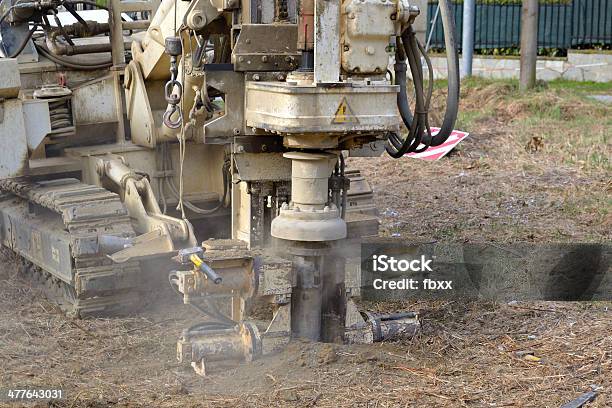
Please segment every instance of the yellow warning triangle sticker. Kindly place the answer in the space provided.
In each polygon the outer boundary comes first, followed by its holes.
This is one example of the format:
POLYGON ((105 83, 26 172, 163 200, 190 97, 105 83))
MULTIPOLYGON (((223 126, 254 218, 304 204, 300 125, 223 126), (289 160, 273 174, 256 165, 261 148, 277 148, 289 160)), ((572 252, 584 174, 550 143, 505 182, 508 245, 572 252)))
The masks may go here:
POLYGON ((340 124, 359 123, 358 118, 354 114, 352 110, 347 101, 346 97, 343 97, 334 115, 334 118, 331 123, 340 124))

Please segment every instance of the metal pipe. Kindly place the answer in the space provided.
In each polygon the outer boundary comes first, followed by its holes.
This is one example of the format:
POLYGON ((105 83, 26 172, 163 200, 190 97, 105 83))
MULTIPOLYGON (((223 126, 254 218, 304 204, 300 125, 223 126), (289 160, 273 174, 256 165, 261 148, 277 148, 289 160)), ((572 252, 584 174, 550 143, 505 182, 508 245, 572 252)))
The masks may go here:
POLYGON ((123 70, 125 66, 125 51, 123 39, 123 34, 122 19, 121 15, 122 11, 122 5, 121 0, 111 0, 108 2, 109 10, 110 39, 112 46, 112 56, 113 66, 115 70, 123 70))
POLYGON ((110 43, 96 44, 85 44, 79 45, 61 44, 57 42, 50 38, 46 38, 46 45, 50 52, 55 55, 62 56, 62 55, 69 56, 83 54, 101 53, 108 52, 112 50, 110 43))
POLYGON ((297 337, 319 342, 321 335, 321 324, 322 298, 320 272, 318 269, 315 257, 310 257, 294 256, 293 267, 297 277, 297 286, 295 287, 291 298, 292 302, 291 308, 292 334, 297 337))
POLYGON ((463 7, 463 24, 462 47, 462 56, 461 77, 470 76, 472 75, 472 67, 474 44, 475 20, 476 4, 476 0, 464 0, 463 7))
POLYGON ((322 311, 321 334, 321 340, 327 342, 342 343, 345 334, 346 312, 345 264, 346 260, 342 255, 341 247, 333 250, 323 257, 322 278, 322 311))
POLYGON ((122 23, 122 26, 124 30, 133 30, 148 29, 149 26, 151 22, 148 20, 138 20, 134 21, 126 21, 122 23))
MULTIPOLYGON (((60 55, 72 56, 75 55, 90 54, 112 52, 111 44, 82 44, 80 45, 73 45, 75 46, 66 45, 65 53, 55 53, 53 54, 60 55)), ((125 42, 124 46, 128 48, 131 47, 131 42, 125 42)), ((62 46, 59 47, 62 48, 62 46)))
POLYGON ((427 51, 429 51, 432 38, 434 32, 436 27, 436 25, 440 11, 440 7, 438 3, 431 25, 429 33, 427 39, 425 49, 427 51))

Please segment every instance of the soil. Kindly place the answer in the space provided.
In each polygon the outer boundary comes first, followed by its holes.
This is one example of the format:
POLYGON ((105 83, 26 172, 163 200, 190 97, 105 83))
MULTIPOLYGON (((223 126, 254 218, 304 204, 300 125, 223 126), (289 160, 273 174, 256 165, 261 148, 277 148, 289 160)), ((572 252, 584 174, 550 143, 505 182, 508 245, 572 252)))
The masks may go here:
MULTIPOLYGON (((612 316, 609 302, 519 302, 501 303, 442 301, 362 303, 363 308, 379 311, 419 311, 423 330, 415 338, 366 345, 318 344, 294 341, 282 352, 247 364, 216 366, 207 378, 198 377, 191 368, 176 362, 176 341, 182 330, 200 318, 169 291, 151 295, 150 303, 140 312, 127 316, 75 320, 64 315, 22 274, 19 261, 5 251, 0 266, 0 388, 64 388, 67 398, 34 406, 75 407, 228 407, 232 406, 325 407, 558 407, 594 389, 600 394, 588 407, 612 407, 612 316)), ((462 124, 472 133, 451 156, 434 163, 405 158, 401 160, 351 158, 348 165, 360 168, 373 186, 382 217, 381 235, 471 241, 609 241, 611 232, 610 207, 610 167, 588 153, 582 161, 581 145, 575 145, 576 158, 567 161, 567 151, 557 147, 558 141, 544 137, 544 150, 531 151, 525 148, 531 137, 523 125, 534 114, 518 106, 509 108, 488 85, 477 84, 464 92, 462 124), (479 109, 479 103, 495 108, 469 122, 466 115, 479 109)), ((564 107, 564 99, 554 93, 548 102, 564 107)), ((604 130, 609 136, 610 124, 604 120, 604 130)), ((610 145, 599 146, 608 156, 610 145)), ((20 404, 0 402, 0 406, 16 406, 20 404)))

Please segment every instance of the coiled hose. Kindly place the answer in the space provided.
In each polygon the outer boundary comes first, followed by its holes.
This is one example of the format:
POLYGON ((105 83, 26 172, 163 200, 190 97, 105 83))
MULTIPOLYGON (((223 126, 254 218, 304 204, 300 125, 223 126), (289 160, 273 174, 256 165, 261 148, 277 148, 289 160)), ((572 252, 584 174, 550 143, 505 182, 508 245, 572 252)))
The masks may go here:
POLYGON ((438 146, 444 143, 452 133, 458 112, 459 96, 459 64, 454 33, 455 33, 454 24, 450 11, 448 0, 439 0, 440 11, 442 19, 444 32, 448 71, 448 92, 446 109, 442 125, 439 132, 433 137, 430 128, 428 118, 429 105, 433 89, 433 72, 431 62, 425 51, 424 47, 419 43, 411 26, 410 26, 401 34, 396 53, 395 76, 400 88, 397 98, 398 109, 405 125, 408 129, 408 135, 402 140, 398 134, 391 134, 386 147, 387 153, 396 159, 410 152, 421 152, 432 146, 438 146), (415 90, 415 110, 411 113, 408 101, 407 87, 406 60, 410 68, 415 90), (420 58, 422 54, 428 67, 429 86, 425 95, 423 84, 423 73, 420 58))

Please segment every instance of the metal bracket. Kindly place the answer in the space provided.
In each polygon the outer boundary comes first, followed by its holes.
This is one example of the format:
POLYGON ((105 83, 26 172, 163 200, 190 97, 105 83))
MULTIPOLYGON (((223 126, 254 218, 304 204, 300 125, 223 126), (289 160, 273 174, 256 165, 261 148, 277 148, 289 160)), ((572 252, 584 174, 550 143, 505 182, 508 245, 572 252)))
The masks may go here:
POLYGON ((243 124, 244 110, 244 74, 231 71, 209 71, 207 66, 206 72, 207 74, 207 85, 225 94, 225 114, 204 124, 204 137, 202 143, 213 144, 227 144, 231 143, 233 136, 238 136, 244 132, 243 124))
POLYGON ((236 71, 290 71, 296 69, 299 65, 300 54, 297 49, 297 38, 298 34, 297 25, 293 24, 243 24, 234 48, 232 58, 236 71))

